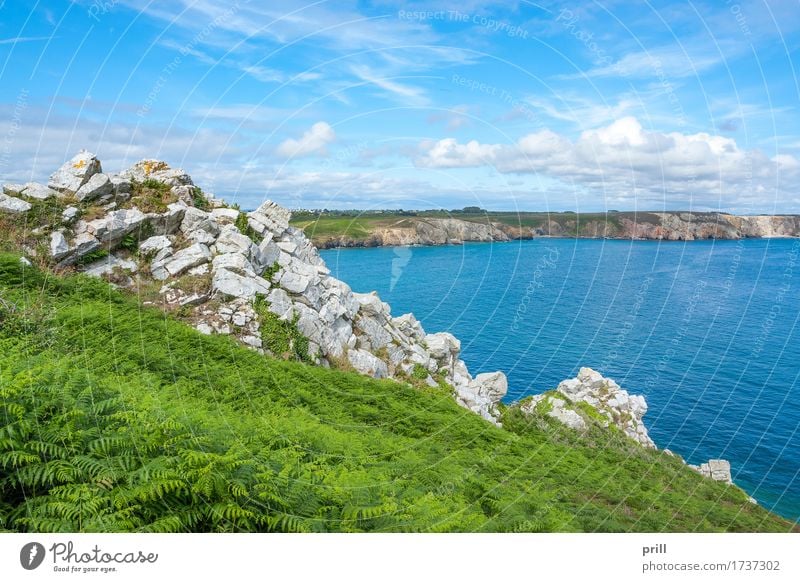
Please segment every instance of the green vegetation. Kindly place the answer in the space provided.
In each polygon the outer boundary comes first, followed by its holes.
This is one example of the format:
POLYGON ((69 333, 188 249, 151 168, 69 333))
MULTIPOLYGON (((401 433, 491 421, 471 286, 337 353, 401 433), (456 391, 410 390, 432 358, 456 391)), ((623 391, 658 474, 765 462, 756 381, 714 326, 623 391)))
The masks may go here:
MULTIPOLYGON (((234 224, 241 233, 249 237, 257 245, 261 243, 264 238, 250 226, 246 213, 240 212, 235 221, 234 224)), ((234 205, 235 209, 239 210, 238 205, 234 205)))
POLYGON ((125 207, 136 207, 141 211, 145 213, 152 213, 150 212, 163 213, 168 209, 168 205, 177 201, 178 197, 171 191, 171 187, 167 184, 151 178, 149 178, 140 182, 135 180, 131 183, 131 199, 126 203, 125 207))
POLYGON ((290 321, 281 320, 276 314, 269 311, 267 301, 262 297, 258 297, 254 304, 254 309, 259 316, 261 337, 264 348, 268 350, 274 356, 285 359, 294 359, 298 361, 310 362, 311 358, 309 354, 309 341, 297 328, 298 314, 290 321))
POLYGON ((203 192, 201 188, 195 186, 192 190, 192 200, 194 207, 207 212, 212 209, 211 205, 208 199, 203 192))
POLYGON ((583 438, 568 429, 557 430, 525 416, 515 407, 504 408, 504 431, 459 407, 445 391, 416 389, 394 381, 378 381, 347 372, 265 357, 224 336, 205 336, 97 280, 78 275, 59 277, 23 265, 15 254, 0 257, 0 529, 33 532, 159 531, 789 531, 793 525, 748 502, 742 490, 700 477, 669 455, 641 448, 619 434, 598 430, 583 438))

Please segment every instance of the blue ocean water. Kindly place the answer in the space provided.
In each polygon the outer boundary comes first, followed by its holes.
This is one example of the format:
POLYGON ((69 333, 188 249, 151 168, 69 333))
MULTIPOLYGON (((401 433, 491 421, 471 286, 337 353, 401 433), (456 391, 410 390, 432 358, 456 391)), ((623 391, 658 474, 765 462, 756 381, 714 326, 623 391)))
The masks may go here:
POLYGON ((509 401, 552 388, 562 379, 574 377, 581 366, 589 366, 612 378, 631 393, 644 394, 650 407, 644 421, 658 447, 672 449, 693 464, 717 457, 731 460, 733 479, 765 506, 795 521, 800 518, 800 240, 778 239, 767 240, 668 242, 601 240, 542 239, 501 243, 479 243, 442 247, 406 247, 328 250, 321 253, 334 274, 360 292, 375 290, 392 306, 393 316, 412 311, 428 331, 450 331, 462 340, 462 355, 473 374, 501 369, 509 375, 509 401))

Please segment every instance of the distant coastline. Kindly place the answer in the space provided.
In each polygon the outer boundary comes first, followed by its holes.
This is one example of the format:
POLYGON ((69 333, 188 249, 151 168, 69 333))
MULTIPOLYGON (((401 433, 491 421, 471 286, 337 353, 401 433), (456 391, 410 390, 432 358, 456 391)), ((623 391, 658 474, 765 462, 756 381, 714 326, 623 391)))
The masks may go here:
POLYGON ((488 212, 477 209, 471 212, 463 211, 394 211, 362 213, 354 211, 295 212, 291 224, 304 232, 318 248, 376 247, 383 246, 430 246, 476 242, 496 242, 542 238, 572 238, 638 240, 685 241, 718 239, 733 240, 748 238, 792 238, 800 236, 800 215, 737 215, 721 213, 672 211, 666 212, 553 213, 535 212, 488 212))

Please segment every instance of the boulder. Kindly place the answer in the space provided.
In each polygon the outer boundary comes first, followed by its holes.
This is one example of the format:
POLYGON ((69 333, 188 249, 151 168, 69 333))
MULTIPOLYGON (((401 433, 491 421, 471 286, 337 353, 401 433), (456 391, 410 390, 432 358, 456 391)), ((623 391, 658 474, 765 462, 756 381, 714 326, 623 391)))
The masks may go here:
POLYGON ((108 176, 102 173, 96 173, 84 184, 79 188, 75 194, 75 198, 81 202, 87 202, 97 200, 112 195, 114 191, 114 187, 108 176))
POLYGON ((156 234, 168 235, 176 233, 181 225, 188 207, 183 203, 177 202, 169 204, 166 211, 162 213, 147 213, 147 219, 156 234))
POLYGON ((12 214, 18 214, 26 212, 32 208, 31 204, 23 200, 8 195, 4 194, 0 194, 0 212, 4 212, 12 214))
POLYGON ((67 255, 70 250, 68 242, 61 231, 55 231, 51 234, 49 247, 51 256, 58 261, 67 255))
POLYGON ((141 256, 148 256, 153 255, 164 249, 169 248, 172 244, 171 240, 166 235, 157 235, 148 238, 140 243, 138 247, 138 251, 141 256))
POLYGON ((98 277, 112 273, 116 267, 135 273, 138 269, 138 265, 135 261, 119 258, 110 254, 109 255, 84 267, 83 272, 88 275, 98 277))
POLYGON ((170 186, 193 185, 191 178, 181 169, 172 169, 165 161, 150 159, 146 159, 139 162, 121 173, 120 177, 127 180, 142 182, 149 179, 155 180, 170 186))
POLYGON ((176 276, 181 274, 191 268, 211 261, 212 254, 206 245, 195 243, 195 244, 174 253, 170 259, 165 262, 164 267, 171 276, 176 276))
POLYGON ((76 194, 81 187, 89 181, 91 177, 102 171, 100 162, 95 155, 89 152, 83 150, 63 165, 51 176, 48 185, 51 189, 67 194, 76 194))
POLYGON ((98 239, 88 232, 82 232, 77 235, 71 243, 69 253, 57 264, 60 267, 71 265, 80 260, 87 255, 100 249, 102 245, 98 239))
POLYGON ((146 221, 147 216, 136 208, 111 211, 104 217, 87 222, 87 232, 94 235, 99 241, 114 243, 119 241, 127 235, 133 232, 146 221))
POLYGON ((80 215, 80 209, 74 206, 70 206, 63 210, 61 217, 62 223, 67 224, 72 224, 80 215))
POLYGON ((216 293, 239 298, 251 299, 258 294, 263 295, 267 295, 270 291, 270 283, 261 277, 253 276, 241 275, 227 269, 221 268, 215 270, 212 281, 212 290, 216 293))
POLYGON ((732 483, 731 468, 729 461, 722 459, 710 459, 707 463, 703 463, 699 466, 689 465, 689 467, 695 470, 704 476, 713 480, 728 483, 732 483))
POLYGON ((47 200, 57 195, 57 192, 45 185, 34 182, 29 182, 23 185, 8 185, 4 186, 4 193, 14 196, 22 196, 30 199, 41 200, 47 200))
POLYGON ((248 213, 248 223, 250 227, 262 236, 269 232, 273 233, 274 236, 279 237, 288 229, 291 216, 291 212, 267 199, 258 209, 252 212, 248 213))
POLYGON ((211 219, 220 224, 233 224, 239 216, 240 211, 233 208, 216 208, 211 211, 210 215, 211 219))
POLYGON ((374 378, 384 378, 388 377, 388 368, 387 364, 368 351, 361 349, 352 349, 347 352, 348 360, 355 370, 362 374, 370 376, 374 378))

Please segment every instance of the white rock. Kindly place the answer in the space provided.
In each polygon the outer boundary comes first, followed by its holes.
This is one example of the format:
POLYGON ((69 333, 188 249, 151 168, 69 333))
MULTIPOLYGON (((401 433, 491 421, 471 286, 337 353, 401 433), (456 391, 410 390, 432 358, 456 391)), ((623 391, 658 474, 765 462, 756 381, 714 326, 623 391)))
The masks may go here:
POLYGON ((368 351, 359 349, 352 349, 347 352, 348 361, 359 373, 371 376, 375 378, 384 378, 388 377, 388 369, 387 364, 368 351))
POLYGON ((69 253, 69 244, 61 231, 55 231, 51 233, 50 242, 50 255, 56 260, 60 260, 69 253))
POLYGON ((80 211, 77 207, 73 206, 69 206, 63 211, 61 216, 62 222, 66 224, 70 224, 76 220, 80 216, 80 211))
POLYGON ((172 257, 165 263, 164 267, 171 276, 176 276, 191 268, 207 262, 211 261, 212 254, 206 245, 196 243, 190 246, 174 253, 172 257))
POLYGON ((23 186, 23 190, 21 193, 24 197, 39 200, 47 200, 57 195, 57 192, 45 185, 34 182, 29 182, 23 186))
POLYGON ((133 232, 146 221, 146 215, 137 209, 135 208, 111 211, 104 217, 87 222, 87 231, 103 242, 116 242, 133 232))
POLYGON ((152 179, 163 183, 173 187, 183 185, 192 185, 192 179, 181 169, 172 169, 165 161, 150 159, 146 159, 138 162, 133 166, 120 174, 121 178, 142 182, 148 179, 152 179))
POLYGON ((302 275, 284 271, 279 280, 281 287, 292 293, 300 294, 306 291, 310 282, 309 278, 302 275))
POLYGON ((211 219, 221 224, 233 224, 239 216, 240 212, 234 208, 216 208, 211 211, 210 215, 211 219))
POLYGON ((216 269, 214 273, 212 281, 212 289, 217 293, 247 299, 255 297, 257 294, 266 295, 270 292, 270 283, 261 277, 253 276, 244 276, 225 269, 216 269))
POLYGON ((76 191, 75 198, 79 201, 86 202, 100 199, 106 196, 113 194, 114 190, 114 186, 108 176, 102 173, 96 173, 84 184, 76 191))
POLYGON ((59 192, 73 194, 77 193, 81 186, 88 182, 92 176, 102 171, 100 162, 95 155, 83 150, 69 161, 62 165, 50 178, 48 185, 51 188, 59 192))
POLYGON ((218 255, 212 260, 212 269, 215 271, 219 269, 226 269, 242 275, 252 277, 256 276, 254 268, 244 255, 236 252, 232 252, 218 255))
POLYGON ((164 249, 169 248, 172 244, 171 240, 166 235, 157 235, 148 238, 139 244, 138 249, 140 255, 145 256, 153 255, 164 249))
POLYGON ((0 194, 0 211, 12 214, 17 214, 26 212, 33 208, 31 204, 23 200, 9 196, 5 194, 0 194))
POLYGON ((118 267, 129 271, 135 273, 138 268, 136 262, 131 260, 121 259, 111 254, 87 266, 82 270, 88 275, 98 277, 112 273, 114 269, 118 267))

